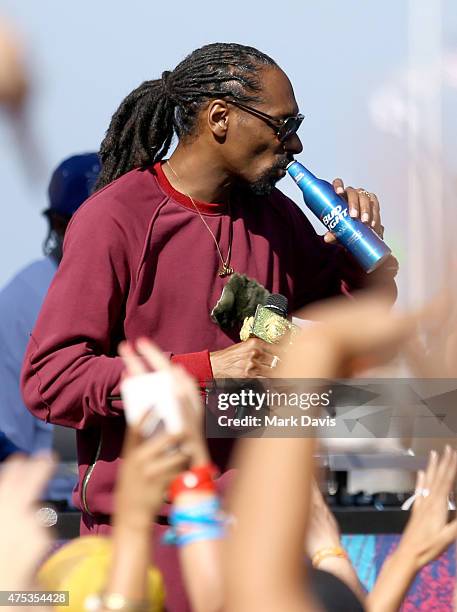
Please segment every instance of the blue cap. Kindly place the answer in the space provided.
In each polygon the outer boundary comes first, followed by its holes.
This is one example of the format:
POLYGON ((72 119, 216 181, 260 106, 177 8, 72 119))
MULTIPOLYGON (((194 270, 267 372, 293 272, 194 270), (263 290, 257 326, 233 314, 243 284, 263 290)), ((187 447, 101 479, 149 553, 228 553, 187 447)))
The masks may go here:
POLYGON ((48 187, 48 193, 50 205, 48 211, 53 211, 59 214, 70 217, 91 194, 101 168, 101 164, 97 153, 87 153, 85 154, 75 155, 66 159, 55 169, 48 187))

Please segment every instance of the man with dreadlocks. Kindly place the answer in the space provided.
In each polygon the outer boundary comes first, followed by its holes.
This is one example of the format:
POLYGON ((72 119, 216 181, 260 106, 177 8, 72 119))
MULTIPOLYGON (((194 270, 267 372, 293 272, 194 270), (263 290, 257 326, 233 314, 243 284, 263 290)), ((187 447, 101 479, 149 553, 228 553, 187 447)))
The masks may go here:
MULTIPOLYGON (((222 291, 234 276, 251 279, 257 288, 286 295, 292 311, 314 301, 341 293, 343 284, 349 291, 378 283, 395 294, 393 262, 367 277, 350 257, 327 235, 324 240, 317 236, 301 210, 275 187, 291 157, 303 148, 296 132, 302 120, 289 79, 271 58, 252 47, 218 43, 205 46, 188 55, 172 72, 165 71, 159 80, 146 81, 128 95, 114 115, 100 150, 103 165, 96 191, 73 219, 66 234, 63 260, 32 335, 24 365, 22 383, 25 400, 33 414, 45 420, 77 429, 81 481, 74 498, 83 511, 82 530, 96 532, 109 529, 113 488, 125 427, 118 389, 124 365, 116 353, 120 340, 149 336, 176 362, 183 364, 202 384, 210 378, 270 376, 276 359, 271 346, 255 338, 240 344, 236 324, 223 328, 214 322, 214 310, 222 291), (168 161, 163 161, 176 133, 178 145, 168 161)), ((346 188, 351 213, 382 232, 377 198, 366 191, 346 188)), ((335 181, 335 188, 344 191, 341 180, 335 181)))

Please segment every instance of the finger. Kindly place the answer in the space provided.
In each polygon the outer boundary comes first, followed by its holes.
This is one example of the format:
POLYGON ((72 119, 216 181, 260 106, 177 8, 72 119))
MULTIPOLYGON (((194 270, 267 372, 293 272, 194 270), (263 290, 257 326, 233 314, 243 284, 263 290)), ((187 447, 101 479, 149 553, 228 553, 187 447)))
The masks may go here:
POLYGON ((183 389, 178 394, 178 400, 180 407, 182 416, 185 426, 190 426, 201 428, 201 423, 204 412, 203 402, 199 392, 194 393, 193 389, 190 394, 183 389))
POLYGON ((359 194, 355 189, 351 187, 346 187, 346 191, 348 203, 349 213, 352 218, 360 218, 359 194))
POLYGON ((140 460, 147 462, 152 461, 162 456, 169 456, 179 453, 180 445, 185 443, 187 433, 183 432, 179 434, 174 434, 162 433, 146 439, 143 444, 140 452, 138 456, 140 460))
POLYGON ((279 360, 276 355, 268 355, 263 356, 253 362, 253 364, 256 369, 265 368, 272 370, 278 365, 279 360))
POLYGON ((336 193, 340 195, 344 194, 345 192, 344 184, 341 178, 335 178, 332 182, 333 187, 336 193))
POLYGON ((186 469, 189 464, 190 459, 189 456, 181 452, 170 455, 161 457, 152 462, 145 467, 145 477, 153 479, 167 477, 172 478, 186 469))
POLYGON ((266 365, 258 360, 258 358, 251 358, 249 362, 245 364, 243 373, 245 378, 271 377, 274 370, 275 369, 270 367, 273 359, 273 354, 266 365))
POLYGON ((256 337, 252 337, 248 341, 244 343, 244 346, 247 347, 252 350, 263 351, 270 351, 271 349, 271 344, 262 339, 256 337))
POLYGON ((271 365, 267 366, 261 365, 259 365, 257 369, 256 376, 254 377, 259 378, 274 378, 276 375, 276 368, 271 368, 271 365))
POLYGON ((258 349, 257 348, 256 353, 253 358, 270 365, 272 360, 276 357, 280 358, 284 357, 287 352, 289 345, 281 344, 281 336, 278 342, 270 343, 266 343, 258 349))
POLYGON ((259 365, 271 366, 273 360, 277 363, 277 359, 281 359, 287 353, 288 346, 284 347, 279 343, 268 343, 262 341, 262 344, 251 347, 246 360, 248 365, 254 364, 259 365))
POLYGON ((173 374, 175 378, 178 395, 181 392, 189 404, 193 407, 196 412, 200 413, 203 409, 202 396, 194 380, 184 369, 179 366, 173 367, 173 374))
POLYGON ((281 349, 275 344, 271 344, 264 341, 256 339, 258 341, 252 344, 248 347, 248 351, 247 360, 267 361, 269 365, 273 358, 281 349))
POLYGON ((451 456, 449 468, 446 474, 445 487, 446 492, 447 496, 452 496, 454 491, 454 487, 456 479, 457 473, 457 452, 453 449, 451 449, 451 456))
POLYGON ((425 472, 422 470, 418 470, 416 478, 416 483, 415 490, 416 492, 421 490, 424 489, 425 483, 425 472))
POLYGON ((327 232, 325 233, 323 238, 326 243, 329 244, 334 243, 336 242, 336 238, 334 234, 331 232, 327 232))
POLYGON ((370 225, 372 221, 372 206, 371 201, 369 196, 361 190, 358 190, 360 216, 360 218, 363 223, 370 225))
POLYGON ((451 544, 457 539, 457 518, 443 527, 437 539, 436 544, 435 553, 433 558, 437 557, 451 544))
POLYGON ((15 497, 19 488, 21 492, 21 496, 24 502, 32 504, 38 500, 46 487, 50 478, 54 472, 56 463, 54 457, 48 452, 41 453, 27 460, 23 465, 23 471, 20 486, 15 485, 15 497))
POLYGON ((145 439, 144 431, 144 427, 148 420, 150 415, 148 410, 140 419, 137 423, 133 424, 127 426, 125 438, 123 446, 123 453, 124 457, 128 456, 132 450, 140 445, 145 439))
POLYGON ((284 338, 280 337, 278 341, 267 345, 268 348, 266 350, 268 355, 273 358, 276 357, 279 359, 285 357, 290 347, 288 343, 284 345, 284 338))
POLYGON ((372 217, 371 226, 382 238, 383 231, 383 227, 381 221, 381 217, 380 206, 379 201, 375 193, 371 193, 372 217))
POLYGON ((122 358, 126 367, 127 371, 130 376, 142 375, 148 371, 142 361, 133 348, 128 342, 122 342, 118 348, 118 353, 122 358))
POLYGON ((436 477, 433 486, 433 490, 447 498, 452 487, 455 477, 455 473, 457 465, 456 460, 456 454, 449 445, 446 445, 442 456, 437 468, 436 477))
POLYGON ((415 491, 416 497, 414 500, 413 511, 418 509, 421 505, 424 499, 424 498, 421 494, 425 487, 425 472, 422 470, 417 471, 415 491))
POLYGON ((167 370, 171 369, 172 365, 170 361, 158 347, 153 342, 146 338, 139 338, 136 343, 136 347, 138 351, 152 368, 159 371, 162 370, 167 370))
POLYGON ((430 490, 434 482, 436 475, 438 463, 438 454, 434 449, 430 452, 428 464, 425 473, 424 488, 430 490))
POLYGON ((2 465, 0 475, 0 494, 5 492, 8 496, 9 491, 13 489, 17 483, 20 483, 24 467, 28 460, 27 456, 19 453, 15 453, 8 458, 2 465))

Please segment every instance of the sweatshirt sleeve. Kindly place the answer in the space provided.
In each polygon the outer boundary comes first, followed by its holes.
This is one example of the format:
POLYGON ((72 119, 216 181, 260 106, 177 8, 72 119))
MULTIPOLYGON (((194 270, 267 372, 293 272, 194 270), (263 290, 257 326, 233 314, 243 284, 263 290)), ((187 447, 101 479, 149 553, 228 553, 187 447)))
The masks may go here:
POLYGON ((122 366, 121 358, 115 356, 118 341, 122 336, 122 315, 129 283, 129 270, 126 248, 127 241, 120 223, 106 206, 101 208, 96 199, 87 202, 74 217, 67 230, 64 245, 64 256, 44 302, 27 348, 21 374, 21 387, 25 404, 35 416, 45 421, 76 428, 83 428, 97 423, 101 417, 118 416, 121 412, 108 401, 109 396, 118 395, 122 366))
POLYGON ((357 291, 367 289, 375 289, 384 292, 391 300, 393 304, 397 297, 397 288, 395 280, 399 267, 398 262, 394 256, 389 257, 375 270, 369 274, 364 271, 350 253, 341 246, 335 245, 335 267, 341 280, 341 287, 342 293, 351 294, 357 291))
POLYGON ((210 361, 209 350, 199 352, 186 354, 172 355, 171 359, 174 363, 178 363, 188 371, 197 381, 202 388, 205 387, 207 382, 213 379, 213 375, 210 361))

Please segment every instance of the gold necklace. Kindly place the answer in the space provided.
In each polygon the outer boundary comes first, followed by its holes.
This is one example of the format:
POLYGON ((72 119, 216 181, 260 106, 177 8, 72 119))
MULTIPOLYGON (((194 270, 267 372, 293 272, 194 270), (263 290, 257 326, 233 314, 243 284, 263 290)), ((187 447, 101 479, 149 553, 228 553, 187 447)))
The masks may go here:
MULTIPOLYGON (((230 206, 230 203, 227 204, 230 223, 229 244, 227 257, 224 261, 217 239, 202 215, 195 202, 190 194, 183 192, 189 199, 193 205, 201 220, 212 237, 214 242, 221 262, 221 266, 217 274, 221 277, 229 276, 234 273, 234 269, 230 266, 230 262, 232 245, 233 231, 230 206)), ((181 185, 181 179, 171 165, 169 159, 166 162, 168 166, 181 185)))

